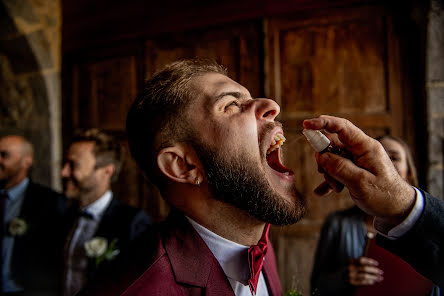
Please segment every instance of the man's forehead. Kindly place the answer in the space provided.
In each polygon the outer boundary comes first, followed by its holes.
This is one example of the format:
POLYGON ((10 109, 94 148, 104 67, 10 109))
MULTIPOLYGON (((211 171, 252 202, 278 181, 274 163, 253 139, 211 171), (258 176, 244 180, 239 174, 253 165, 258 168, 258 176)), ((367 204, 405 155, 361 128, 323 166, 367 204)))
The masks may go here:
POLYGON ((222 74, 216 73, 208 73, 199 76, 194 79, 192 83, 198 92, 202 93, 204 97, 211 98, 215 100, 219 98, 221 94, 226 93, 239 93, 243 97, 251 97, 249 91, 243 86, 226 76, 222 74))
POLYGON ((19 151, 22 147, 23 143, 24 143, 22 138, 17 136, 8 136, 0 139, 0 146, 2 150, 15 151, 19 151))

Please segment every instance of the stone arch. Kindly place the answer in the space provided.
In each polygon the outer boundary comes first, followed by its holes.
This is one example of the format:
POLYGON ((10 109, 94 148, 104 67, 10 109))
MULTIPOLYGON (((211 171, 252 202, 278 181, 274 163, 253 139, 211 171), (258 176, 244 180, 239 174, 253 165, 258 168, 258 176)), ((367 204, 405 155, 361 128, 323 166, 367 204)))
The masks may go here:
POLYGON ((35 148, 35 162, 30 176, 34 181, 57 188, 59 188, 60 147, 60 97, 60 5, 59 1, 15 0, 0 0, 0 134, 19 134, 24 136, 32 142, 35 148))

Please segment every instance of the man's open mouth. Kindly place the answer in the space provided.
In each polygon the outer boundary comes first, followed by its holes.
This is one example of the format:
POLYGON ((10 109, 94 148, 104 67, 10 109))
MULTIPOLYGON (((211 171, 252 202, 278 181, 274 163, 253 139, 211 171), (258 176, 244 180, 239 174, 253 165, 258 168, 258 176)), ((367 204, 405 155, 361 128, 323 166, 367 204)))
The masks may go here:
POLYGON ((286 168, 282 163, 280 157, 280 148, 286 140, 283 134, 281 133, 277 133, 270 144, 270 147, 268 148, 266 157, 268 165, 274 170, 285 175, 291 176, 293 173, 290 169, 286 168))

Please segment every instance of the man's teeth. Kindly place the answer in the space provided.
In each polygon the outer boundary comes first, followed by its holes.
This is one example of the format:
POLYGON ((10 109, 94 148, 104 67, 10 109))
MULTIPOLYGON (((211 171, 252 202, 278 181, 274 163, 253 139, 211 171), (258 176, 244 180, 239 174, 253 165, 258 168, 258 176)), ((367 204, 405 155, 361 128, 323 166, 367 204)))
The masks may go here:
POLYGON ((269 154, 281 146, 285 141, 286 140, 283 134, 276 134, 273 139, 271 144, 267 151, 267 155, 269 154))

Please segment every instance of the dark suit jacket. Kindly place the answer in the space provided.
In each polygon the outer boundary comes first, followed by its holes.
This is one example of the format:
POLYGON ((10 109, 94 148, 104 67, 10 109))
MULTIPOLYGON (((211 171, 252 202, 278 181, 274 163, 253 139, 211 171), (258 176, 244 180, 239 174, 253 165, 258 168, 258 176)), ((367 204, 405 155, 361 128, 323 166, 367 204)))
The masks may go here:
POLYGON ((63 237, 61 233, 62 218, 65 210, 64 200, 62 196, 56 192, 46 187, 30 182, 25 192, 25 196, 19 217, 25 220, 28 226, 28 231, 22 236, 15 237, 11 267, 13 277, 24 289, 24 295, 56 295, 59 288, 57 279, 60 271, 60 257, 63 246, 63 237))
POLYGON ((415 268, 419 272, 442 288, 444 287, 444 202, 433 197, 427 193, 423 192, 425 199, 424 211, 419 219, 412 229, 402 237, 396 240, 390 240, 381 236, 377 236, 377 244, 385 248, 389 251, 399 256, 415 268))
MULTIPOLYGON (((83 291, 82 295, 225 295, 234 295, 232 288, 217 260, 199 235, 181 213, 175 212, 170 215, 168 219, 153 230, 146 233, 136 244, 130 254, 121 257, 117 268, 111 269, 107 275, 103 274, 101 279, 83 291), (120 269, 123 273, 114 272, 120 269)), ((273 248, 269 244, 269 249, 265 258, 263 272, 271 295, 282 295, 273 248)))
MULTIPOLYGON (((103 215, 96 232, 93 237, 103 237, 107 239, 109 243, 115 239, 117 239, 117 243, 116 247, 121 251, 127 248, 131 241, 132 241, 145 231, 151 223, 150 217, 143 211, 125 204, 114 198, 113 197, 110 203, 103 215)), ((88 265, 88 280, 93 279, 97 271, 107 264, 100 264, 97 268, 95 258, 90 258, 88 265)), ((66 237, 68 237, 69 233, 75 222, 76 218, 72 208, 68 216, 68 224, 66 237)))

